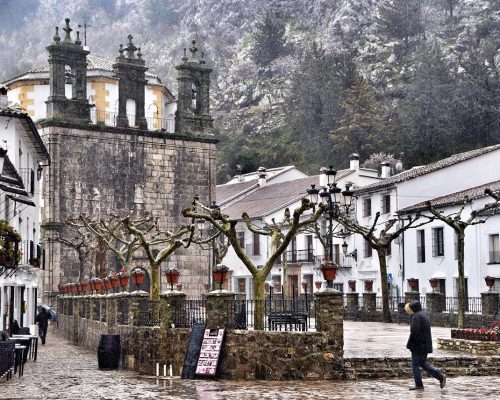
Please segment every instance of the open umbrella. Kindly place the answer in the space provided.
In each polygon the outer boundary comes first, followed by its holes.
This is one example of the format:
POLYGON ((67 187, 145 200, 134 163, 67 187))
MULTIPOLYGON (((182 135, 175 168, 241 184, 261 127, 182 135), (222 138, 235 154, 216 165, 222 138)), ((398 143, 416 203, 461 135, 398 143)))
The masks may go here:
POLYGON ((57 320, 57 315, 56 311, 47 305, 43 304, 43 305, 39 306, 47 311, 45 312, 48 312, 50 316, 50 320, 53 322, 56 322, 57 320))

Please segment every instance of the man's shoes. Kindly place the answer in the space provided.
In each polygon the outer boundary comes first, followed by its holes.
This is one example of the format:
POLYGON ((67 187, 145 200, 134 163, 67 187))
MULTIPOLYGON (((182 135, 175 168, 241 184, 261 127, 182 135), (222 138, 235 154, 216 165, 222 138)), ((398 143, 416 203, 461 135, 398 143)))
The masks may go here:
POLYGON ((424 390, 424 386, 414 386, 409 388, 410 391, 417 390, 424 390))
POLYGON ((440 384, 440 388, 443 389, 445 387, 446 383, 446 375, 442 374, 441 378, 439 380, 440 384))

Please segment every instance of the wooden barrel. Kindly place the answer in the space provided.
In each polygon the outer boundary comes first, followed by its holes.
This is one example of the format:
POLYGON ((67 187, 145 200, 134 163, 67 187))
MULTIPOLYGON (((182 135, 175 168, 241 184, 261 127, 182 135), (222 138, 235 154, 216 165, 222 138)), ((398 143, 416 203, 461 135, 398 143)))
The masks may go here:
POLYGON ((119 364, 121 350, 120 341, 120 335, 101 335, 101 336, 98 348, 98 365, 100 369, 117 369, 119 364))

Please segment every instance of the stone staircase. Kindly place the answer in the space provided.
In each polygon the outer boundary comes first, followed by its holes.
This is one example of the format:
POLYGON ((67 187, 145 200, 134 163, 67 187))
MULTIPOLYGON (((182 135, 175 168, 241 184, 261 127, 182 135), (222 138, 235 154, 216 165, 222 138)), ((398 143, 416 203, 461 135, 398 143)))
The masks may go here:
MULTIPOLYGON (((397 357, 393 358, 387 357, 359 358, 351 357, 353 358, 344 358, 344 379, 349 380, 355 380, 393 378, 412 378, 411 365, 410 357, 397 357)), ((463 376, 470 375, 474 376, 485 375, 500 375, 500 356, 458 356, 456 357, 429 357, 430 364, 446 374, 450 376, 463 376)))

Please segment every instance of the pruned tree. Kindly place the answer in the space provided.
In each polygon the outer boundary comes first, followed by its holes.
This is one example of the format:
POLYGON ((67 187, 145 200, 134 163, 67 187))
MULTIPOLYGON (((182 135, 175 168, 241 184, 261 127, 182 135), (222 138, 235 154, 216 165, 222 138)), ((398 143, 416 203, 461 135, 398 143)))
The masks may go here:
POLYGON ((465 277, 464 266, 465 244, 465 229, 471 226, 484 223, 496 212, 500 211, 500 196, 493 193, 490 189, 486 189, 484 193, 494 199, 494 202, 488 203, 482 207, 470 211, 467 217, 462 217, 465 207, 472 204, 472 199, 466 196, 462 201, 458 212, 446 215, 442 212, 438 210, 439 206, 435 206, 429 201, 426 202, 427 210, 437 219, 441 220, 453 229, 457 237, 457 257, 458 279, 458 309, 457 328, 463 328, 465 317, 465 277))
POLYGON ((377 253, 380 271, 380 277, 382 296, 382 302, 383 320, 388 323, 392 322, 389 306, 389 295, 387 271, 387 259, 386 261, 387 250, 394 239, 395 239, 408 229, 422 226, 432 221, 428 218, 422 223, 419 215, 412 219, 410 218, 407 224, 399 224, 391 233, 391 229, 396 225, 397 219, 391 219, 383 223, 382 229, 378 229, 378 221, 381 213, 377 211, 373 223, 367 227, 360 224, 354 219, 350 218, 349 215, 342 214, 337 217, 337 221, 345 227, 350 232, 360 234, 377 253))
POLYGON ((69 223, 76 227, 83 227, 103 243, 115 254, 124 270, 128 271, 134 255, 139 249, 143 250, 148 260, 151 276, 151 300, 159 300, 160 290, 160 265, 176 250, 181 247, 189 247, 194 230, 192 226, 183 226, 175 232, 160 229, 158 219, 147 212, 141 217, 133 219, 130 214, 122 218, 115 215, 110 216, 105 219, 96 220, 83 213, 76 219, 71 219, 69 223))
MULTIPOLYGON (((54 240, 69 248, 73 249, 77 254, 79 265, 79 272, 78 276, 80 281, 86 276, 86 265, 89 258, 96 249, 96 242, 94 238, 91 234, 81 227, 77 227, 66 225, 69 230, 68 234, 63 236, 59 230, 58 235, 54 240)), ((93 275, 91 271, 89 275, 93 275)))
POLYGON ((218 231, 227 237, 228 241, 232 246, 237 256, 241 260, 252 276, 253 284, 253 294, 256 301, 255 316, 255 329, 264 329, 264 321, 265 280, 277 260, 286 250, 291 240, 301 228, 316 221, 324 211, 323 206, 319 207, 315 213, 302 219, 304 212, 313 208, 312 204, 307 199, 303 199, 301 205, 294 210, 292 215, 286 208, 283 220, 279 223, 275 221, 262 227, 255 225, 247 213, 242 214, 243 221, 248 229, 255 234, 270 237, 270 248, 269 255, 263 266, 259 269, 239 245, 236 227, 238 221, 223 214, 219 208, 211 209, 201 203, 196 197, 191 208, 187 208, 182 211, 183 216, 194 219, 203 219, 211 224, 218 231))

